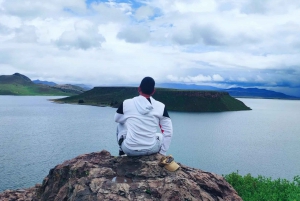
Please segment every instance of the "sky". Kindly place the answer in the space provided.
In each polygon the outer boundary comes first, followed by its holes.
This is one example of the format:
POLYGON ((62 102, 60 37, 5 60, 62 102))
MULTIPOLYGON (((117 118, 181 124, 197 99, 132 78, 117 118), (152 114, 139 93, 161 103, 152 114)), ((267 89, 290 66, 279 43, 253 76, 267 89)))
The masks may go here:
POLYGON ((270 89, 292 95, 300 96, 300 0, 151 0, 108 0, 50 0, 46 1, 34 0, 0 0, 0 75, 10 75, 17 72, 25 75, 33 80, 37 79, 55 82, 61 84, 85 84, 95 86, 125 85, 139 83, 144 76, 151 76, 159 83, 179 83, 207 85, 223 88, 236 87, 254 87, 270 89))

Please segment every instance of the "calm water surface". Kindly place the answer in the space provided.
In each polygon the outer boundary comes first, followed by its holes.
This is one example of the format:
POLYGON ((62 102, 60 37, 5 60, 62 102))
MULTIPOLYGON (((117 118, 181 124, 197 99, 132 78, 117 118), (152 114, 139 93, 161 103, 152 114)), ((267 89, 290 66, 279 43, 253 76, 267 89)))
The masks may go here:
MULTIPOLYGON (((291 179, 295 176, 300 174, 300 126, 299 122, 300 106, 300 101, 256 99, 241 99, 245 104, 253 109, 252 111, 227 112, 215 113, 192 113, 170 112, 174 129, 174 136, 168 154, 172 154, 176 160, 185 165, 220 174, 227 174, 238 170, 242 174, 262 175, 274 178, 282 178, 291 179)), ((116 125, 113 121, 115 109, 111 108, 62 104, 56 104, 46 100, 55 97, 34 97, 0 96, 0 192, 6 189, 13 189, 30 187, 37 183, 41 183, 51 168, 64 161, 84 153, 88 153, 105 149, 110 151, 112 155, 117 155, 115 132, 116 125)))

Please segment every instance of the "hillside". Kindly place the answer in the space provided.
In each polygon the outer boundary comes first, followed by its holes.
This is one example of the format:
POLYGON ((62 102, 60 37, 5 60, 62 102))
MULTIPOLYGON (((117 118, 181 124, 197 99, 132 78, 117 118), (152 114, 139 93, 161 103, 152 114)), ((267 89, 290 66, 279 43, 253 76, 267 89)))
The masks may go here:
POLYGON ((39 80, 32 80, 32 82, 34 82, 36 84, 42 84, 52 86, 58 85, 56 83, 47 81, 42 81, 38 79, 39 80))
POLYGON ((73 94, 80 94, 84 92, 85 91, 87 91, 83 88, 75 85, 65 84, 63 85, 58 85, 52 86, 52 88, 57 89, 73 94))
MULTIPOLYGON (((157 88, 153 98, 160 101, 164 103, 169 111, 199 112, 213 112, 228 111, 251 110, 244 103, 232 97, 226 92, 208 91, 186 90, 167 89, 161 88, 157 88)), ((69 97, 54 100, 55 102, 62 103, 76 103, 88 105, 117 107, 126 99, 131 98, 138 95, 137 88, 133 87, 96 87, 91 90, 85 92, 81 94, 69 97)))
POLYGON ((39 95, 60 96, 68 96, 76 94, 69 91, 60 89, 54 88, 50 86, 42 85, 33 83, 29 78, 21 74, 17 73, 16 73, 12 75, 1 75, 0 78, 0 95, 39 95))

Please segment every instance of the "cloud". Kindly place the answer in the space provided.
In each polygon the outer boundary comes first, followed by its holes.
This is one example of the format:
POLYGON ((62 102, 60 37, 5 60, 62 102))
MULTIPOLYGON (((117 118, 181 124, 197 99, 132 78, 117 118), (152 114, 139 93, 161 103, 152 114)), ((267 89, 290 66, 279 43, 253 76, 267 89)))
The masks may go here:
POLYGON ((289 10, 294 8, 297 7, 299 8, 300 4, 299 1, 295 0, 288 0, 284 1, 280 0, 266 0, 262 1, 258 0, 249 0, 244 4, 242 5, 241 10, 243 13, 250 14, 283 14, 289 12, 289 10))
POLYGON ((201 74, 200 74, 196 76, 179 77, 172 75, 168 75, 167 77, 170 81, 177 82, 191 83, 208 82, 212 80, 211 76, 205 76, 201 74))
POLYGON ((244 77, 240 77, 236 79, 238 80, 236 81, 243 82, 247 82, 248 80, 244 77))
POLYGON ((58 47, 65 49, 74 48, 82 49, 86 50, 90 48, 94 48, 101 47, 101 43, 105 41, 105 38, 100 34, 99 34, 97 29, 94 24, 89 21, 79 21, 74 24, 74 31, 64 31, 61 35, 58 40, 55 41, 58 47))
POLYGON ((159 0, 153 0, 155 1, 150 1, 149 4, 160 9, 166 14, 173 13, 173 12, 184 13, 188 13, 195 12, 199 13, 204 12, 202 13, 212 12, 216 10, 217 6, 215 0, 175 0, 171 1, 159 0))
POLYGON ((132 11, 131 7, 126 3, 119 4, 112 2, 114 1, 110 1, 107 3, 97 3, 95 2, 90 5, 94 19, 99 23, 104 23, 104 24, 112 22, 117 23, 123 23, 129 20, 130 19, 128 19, 132 11))
POLYGON ((173 82, 193 83, 205 83, 222 82, 226 80, 221 76, 219 74, 215 74, 211 76, 209 75, 198 74, 197 76, 188 76, 182 77, 173 75, 169 75, 168 74, 167 79, 173 82))
POLYGON ((214 81, 225 81, 223 80, 225 79, 218 74, 214 74, 216 75, 212 75, 214 76, 212 77, 214 81))
POLYGON ((45 1, 31 0, 0 0, 0 68, 6 73, 22 72, 32 78, 39 77, 49 81, 68 82, 79 82, 94 85, 110 85, 126 83, 139 83, 144 76, 152 76, 159 82, 163 82, 167 79, 175 82, 198 83, 227 86, 252 86, 290 88, 296 89, 300 84, 299 78, 300 74, 300 41, 299 37, 300 27, 300 2, 296 0, 268 0, 264 1, 248 0, 178 0, 170 1, 160 0, 138 1, 128 1, 68 0, 64 1, 54 0, 45 1))
POLYGON ((126 27, 120 31, 117 35, 117 38, 122 39, 129 43, 142 43, 146 42, 150 39, 150 35, 149 30, 147 27, 139 26, 128 26, 130 27, 126 27))
POLYGON ((45 1, 33 0, 25 0, 27 1, 19 0, 4 0, 2 3, 2 7, 4 8, 4 12, 10 15, 12 15, 24 18, 45 17, 53 16, 54 15, 59 13, 60 15, 64 13, 66 10, 71 11, 71 10, 77 12, 84 12, 86 8, 85 1, 83 0, 68 0, 64 1, 54 0, 45 1))
POLYGON ((139 20, 146 20, 150 17, 154 15, 154 9, 148 6, 142 6, 138 8, 135 13, 135 18, 139 20))
POLYGON ((0 25, 0 34, 6 35, 11 33, 12 31, 12 30, 8 28, 8 27, 1 24, 0 25))
POLYGON ((215 27, 211 25, 191 25, 191 26, 188 30, 188 32, 180 30, 176 31, 178 32, 173 35, 173 41, 181 45, 187 45, 201 43, 205 45, 219 46, 224 44, 224 42, 220 40, 224 39, 220 30, 219 30, 215 27))
POLYGON ((16 28, 14 40, 21 43, 33 43, 37 42, 38 36, 37 38, 36 32, 36 28, 33 26, 29 26, 23 25, 23 26, 17 29, 16 28))

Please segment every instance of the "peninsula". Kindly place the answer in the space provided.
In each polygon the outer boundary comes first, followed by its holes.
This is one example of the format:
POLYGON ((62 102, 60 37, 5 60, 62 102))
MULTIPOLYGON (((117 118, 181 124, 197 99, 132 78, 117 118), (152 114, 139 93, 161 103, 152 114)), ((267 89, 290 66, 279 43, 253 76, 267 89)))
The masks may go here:
MULTIPOLYGON (((164 103, 169 111, 194 112, 214 112, 229 111, 252 110, 246 106, 243 102, 236 99, 230 96, 228 92, 209 91, 189 90, 166 89, 164 88, 156 88, 156 92, 152 97, 164 103)), ((136 87, 96 87, 92 89, 81 94, 60 99, 53 100, 54 102, 61 103, 82 104, 86 105, 103 106, 108 106, 117 108, 125 99, 131 98, 138 95, 138 91, 136 87)))

